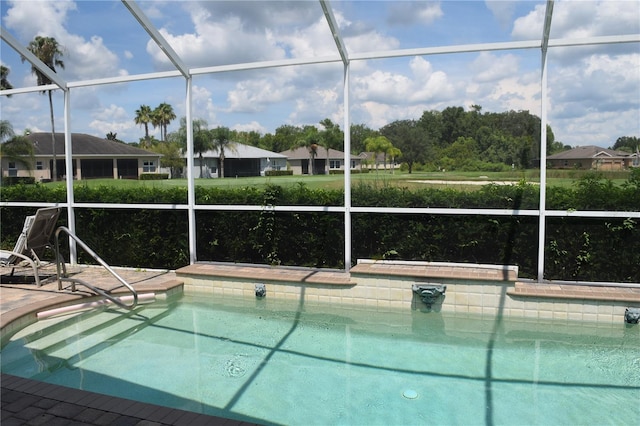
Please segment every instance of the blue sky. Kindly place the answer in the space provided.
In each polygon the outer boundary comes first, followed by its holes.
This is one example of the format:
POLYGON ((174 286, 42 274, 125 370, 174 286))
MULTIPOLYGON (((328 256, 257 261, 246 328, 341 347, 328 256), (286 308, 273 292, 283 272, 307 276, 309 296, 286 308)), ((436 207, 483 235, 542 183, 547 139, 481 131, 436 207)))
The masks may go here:
MULTIPOLYGON (((375 129, 398 119, 417 119, 423 111, 455 106, 481 105, 485 111, 527 110, 540 115, 540 52, 536 49, 405 57, 351 62, 351 102, 352 124, 365 124, 375 129)), ((259 61, 338 55, 320 4, 315 1, 264 1, 140 1, 138 5, 190 68, 259 61)), ((545 1, 334 1, 330 3, 350 54, 385 50, 541 39, 545 1)), ((54 36, 65 49, 65 69, 58 71, 67 82, 170 70, 172 65, 120 1, 1 1, 2 26, 25 45, 37 35, 54 36)), ((557 140, 572 145, 612 146, 618 136, 640 136, 640 43, 549 49, 549 120, 557 140)), ((267 133, 284 124, 300 125, 315 124, 327 117, 342 125, 343 69, 340 63, 194 76, 193 83, 194 116, 216 126, 267 133)), ((135 112, 143 103, 153 108, 164 101, 171 104, 179 117, 185 115, 185 82, 180 77, 73 89, 71 93, 71 130, 103 137, 107 132, 117 132, 118 138, 133 143, 145 134, 134 122, 135 112)), ((640 1, 555 1, 551 38, 564 38, 640 34, 640 1)), ((47 96, 34 93, 0 98, 2 119, 11 121, 15 131, 50 131, 47 96)), ((17 88, 36 85, 29 66, 3 41, 0 49, 0 63, 10 68, 9 81, 17 88)), ((57 130, 62 131, 63 103, 61 92, 54 96, 57 130)), ((168 129, 177 129, 178 119, 168 129)))

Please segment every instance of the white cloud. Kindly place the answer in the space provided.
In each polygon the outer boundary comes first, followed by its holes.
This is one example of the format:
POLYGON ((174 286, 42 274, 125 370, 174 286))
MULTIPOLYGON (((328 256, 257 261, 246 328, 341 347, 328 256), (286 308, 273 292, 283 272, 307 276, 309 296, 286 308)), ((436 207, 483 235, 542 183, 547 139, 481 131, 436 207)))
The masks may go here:
POLYGON ((473 81, 480 83, 490 83, 510 76, 517 75, 519 68, 519 59, 516 55, 510 54, 504 54, 498 55, 488 52, 481 52, 477 57, 470 65, 473 77, 473 81))
POLYGON ((267 129, 256 121, 250 121, 252 122, 241 124, 236 124, 232 126, 231 125, 231 129, 238 131, 242 131, 246 132, 255 131, 259 133, 263 134, 267 133, 267 129))
POLYGON ((443 12, 440 6, 440 2, 392 2, 389 11, 389 15, 387 20, 390 25, 395 25, 406 26, 415 24, 428 25, 432 23, 443 16, 443 12))
MULTIPOLYGON (((640 24, 638 2, 634 1, 606 0, 608 1, 556 1, 554 7, 550 34, 551 38, 574 38, 613 35, 614 34, 637 34, 640 30, 640 24)), ((512 32, 512 36, 517 39, 541 39, 546 6, 538 5, 527 15, 515 20, 512 32)))
POLYGON ((125 50, 124 53, 124 57, 127 59, 133 59, 134 56, 133 53, 128 50, 125 50))
POLYGON ((192 115, 194 119, 205 119, 209 125, 211 125, 216 122, 217 118, 216 112, 216 108, 212 100, 212 93, 205 87, 198 85, 194 85, 192 88, 192 115))
POLYGON ((491 0, 485 2, 486 7, 491 11, 493 15, 503 28, 507 28, 511 25, 514 12, 515 12, 515 2, 498 0, 499 1, 491 0))
POLYGON ((290 98, 295 94, 295 88, 277 81, 273 79, 255 79, 251 80, 245 80, 237 83, 234 89, 230 90, 228 93, 229 112, 256 112, 264 110, 268 104, 281 102, 290 98))
POLYGON ((118 139, 124 140, 125 133, 133 130, 136 126, 130 115, 123 107, 112 104, 103 110, 92 114, 95 118, 89 123, 89 127, 95 130, 97 135, 100 137, 106 137, 106 133, 113 132, 117 133, 118 139))
POLYGON ((27 43, 38 35, 42 35, 55 38, 61 47, 63 54, 62 59, 65 65, 64 69, 57 70, 66 80, 80 80, 127 74, 126 70, 118 69, 118 56, 111 51, 105 46, 102 38, 94 35, 87 40, 82 36, 69 32, 66 27, 68 23, 68 12, 76 10, 76 4, 72 2, 11 2, 11 8, 6 12, 5 21, 7 27, 17 32, 22 40, 27 43), (47 17, 44 19, 33 19, 37 17, 47 17))

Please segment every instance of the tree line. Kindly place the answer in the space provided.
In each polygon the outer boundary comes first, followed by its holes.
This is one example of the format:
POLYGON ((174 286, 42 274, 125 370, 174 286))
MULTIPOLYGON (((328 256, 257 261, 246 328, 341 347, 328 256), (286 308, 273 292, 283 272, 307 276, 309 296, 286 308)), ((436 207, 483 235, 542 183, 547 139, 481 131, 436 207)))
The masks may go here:
MULTIPOLYGON (((481 106, 473 105, 469 111, 460 106, 448 107, 441 111, 434 110, 424 111, 419 119, 397 120, 376 130, 364 124, 353 124, 350 129, 351 153, 373 152, 384 156, 384 161, 399 162, 410 173, 418 168, 422 170, 500 171, 515 168, 522 169, 538 166, 541 119, 527 111, 488 112, 483 114, 481 106)), ((325 118, 316 125, 282 125, 272 133, 261 134, 255 131, 240 131, 225 129, 225 136, 231 141, 254 146, 274 152, 281 152, 303 146, 308 147, 311 158, 318 145, 328 149, 344 150, 344 138, 343 129, 329 118, 325 118)), ((152 143, 149 149, 160 151, 168 157, 165 161, 180 157, 179 148, 186 149, 186 131, 183 117, 180 129, 167 137, 167 142, 174 144, 172 149, 178 154, 168 155, 168 147, 148 138, 152 143)), ((206 121, 197 118, 194 122, 194 152, 198 155, 215 145, 214 137, 206 131, 206 121), (208 145, 200 139, 200 135, 209 140, 214 145, 208 145)), ((547 126, 547 153, 551 154, 571 148, 555 140, 551 127, 547 126)))

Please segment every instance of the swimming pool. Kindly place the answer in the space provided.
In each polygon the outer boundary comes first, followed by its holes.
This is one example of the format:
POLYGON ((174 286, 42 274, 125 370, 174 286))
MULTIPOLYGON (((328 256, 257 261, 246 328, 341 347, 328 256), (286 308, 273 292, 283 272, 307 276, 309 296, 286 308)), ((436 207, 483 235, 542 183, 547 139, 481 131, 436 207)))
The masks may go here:
POLYGON ((145 306, 131 313, 107 309, 40 321, 16 334, 2 350, 2 372, 130 399, 231 418, 273 424, 637 424, 640 420, 640 334, 638 326, 516 320, 407 310, 378 311, 287 301, 191 295, 145 306))

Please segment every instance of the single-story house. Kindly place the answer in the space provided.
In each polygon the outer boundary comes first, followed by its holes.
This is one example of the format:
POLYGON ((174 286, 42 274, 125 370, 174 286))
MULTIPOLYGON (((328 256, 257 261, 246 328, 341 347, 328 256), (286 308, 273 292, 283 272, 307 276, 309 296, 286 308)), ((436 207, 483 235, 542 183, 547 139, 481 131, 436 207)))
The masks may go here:
MULTIPOLYGON (((161 154, 140 149, 124 143, 80 133, 71 133, 73 173, 74 179, 106 178, 138 178, 141 173, 157 173, 159 168, 161 154)), ((35 159, 32 169, 27 169, 24 165, 7 158, 2 158, 1 170, 4 176, 29 177, 35 177, 36 181, 51 180, 53 167, 53 147, 51 133, 39 132, 24 136, 33 144, 35 159)), ((65 158, 65 146, 64 133, 55 133, 56 172, 59 180, 66 175, 65 158)))
MULTIPOLYGON (((235 177, 264 176, 266 171, 273 170, 286 170, 287 164, 287 158, 283 155, 253 146, 236 142, 224 149, 224 177, 235 177)), ((199 153, 194 153, 194 178, 213 178, 220 177, 219 156, 219 151, 217 148, 202 153, 202 164, 199 153)))
POLYGON ((549 168, 564 169, 577 169, 610 170, 622 170, 631 167, 636 167, 640 166, 637 153, 632 154, 627 152, 603 148, 596 146, 582 146, 548 156, 547 163, 549 168))
MULTIPOLYGON (((293 175, 314 174, 328 174, 330 170, 345 170, 345 163, 344 152, 332 149, 327 150, 321 146, 317 146, 315 154, 313 158, 313 166, 310 174, 310 166, 312 159, 312 155, 309 147, 301 147, 281 152, 280 154, 287 157, 290 169, 293 170, 293 175)), ((350 155, 350 169, 360 168, 362 159, 359 155, 350 155)))

